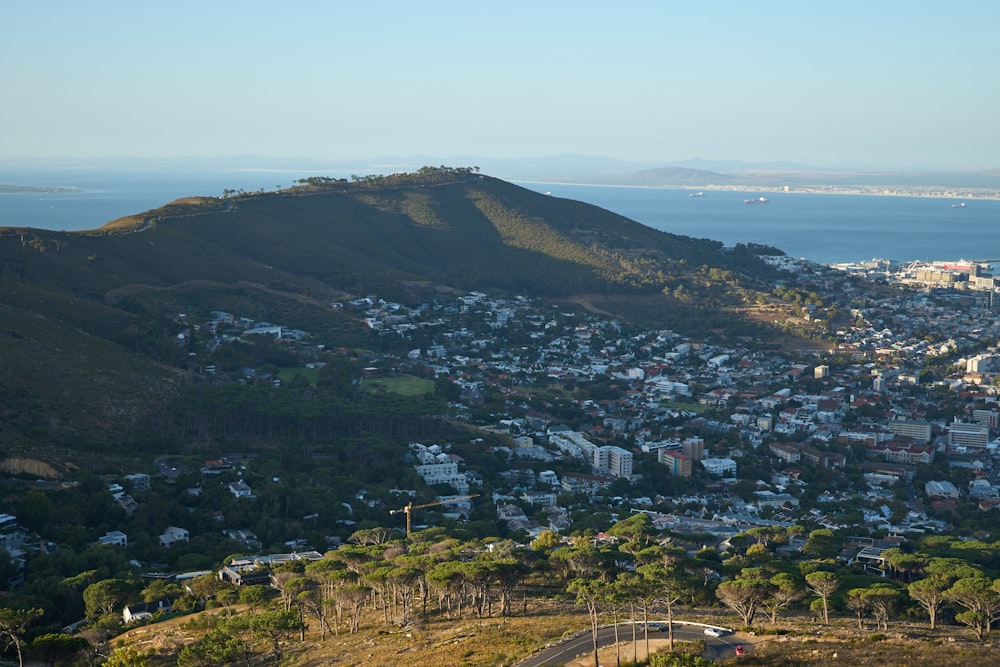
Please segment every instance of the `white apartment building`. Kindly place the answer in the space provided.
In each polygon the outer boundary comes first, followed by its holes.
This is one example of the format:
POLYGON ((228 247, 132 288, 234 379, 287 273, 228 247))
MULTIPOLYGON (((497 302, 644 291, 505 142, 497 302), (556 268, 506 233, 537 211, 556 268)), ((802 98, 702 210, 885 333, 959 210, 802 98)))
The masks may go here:
POLYGON ((725 475, 736 475, 737 469, 737 464, 732 458, 706 458, 701 461, 702 465, 709 474, 722 476, 725 475))
POLYGON ((467 479, 464 474, 458 471, 458 464, 454 462, 448 462, 414 466, 417 473, 424 481, 427 485, 440 484, 449 484, 462 494, 467 493, 469 488, 467 479))
POLYGON ((931 423, 921 420, 892 420, 887 423, 886 428, 891 432, 895 434, 910 437, 920 443, 926 443, 930 442, 932 434, 931 423))
POLYGON ((966 360, 966 372, 971 373, 981 373, 994 370, 996 366, 996 355, 988 354, 980 354, 966 360))
POLYGON ((566 432, 549 434, 549 443, 553 445, 566 455, 571 456, 593 462, 594 458, 594 451, 598 448, 595 444, 586 439, 580 432, 566 432))
POLYGON ((616 446, 604 446, 595 449, 593 453, 592 466, 596 474, 605 474, 615 477, 631 477, 633 468, 633 454, 627 450, 616 446))
POLYGON ((950 447, 955 445, 982 449, 986 448, 989 441, 989 428, 979 424, 958 422, 956 421, 949 426, 948 437, 948 443, 950 447))

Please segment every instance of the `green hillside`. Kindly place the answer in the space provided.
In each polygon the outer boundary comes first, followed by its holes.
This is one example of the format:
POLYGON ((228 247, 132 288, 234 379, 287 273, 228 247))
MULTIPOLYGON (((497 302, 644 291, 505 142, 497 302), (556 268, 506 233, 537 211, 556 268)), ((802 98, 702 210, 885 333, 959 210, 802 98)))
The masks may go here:
POLYGON ((378 344, 357 324, 359 315, 330 308, 333 301, 374 294, 411 304, 443 290, 499 291, 594 304, 628 319, 671 320, 671 327, 711 326, 713 320, 734 320, 726 310, 751 300, 757 288, 766 289, 772 271, 747 248, 723 249, 720 243, 661 233, 598 207, 544 195, 465 169, 439 168, 401 175, 358 178, 352 182, 318 178, 281 192, 184 199, 83 233, 0 227, 0 334, 6 340, 0 374, 3 390, 3 434, 7 444, 51 438, 60 443, 78 438, 123 440, 132 430, 149 427, 176 398, 195 362, 176 340, 179 314, 220 310, 322 333, 333 346, 362 347, 378 344))

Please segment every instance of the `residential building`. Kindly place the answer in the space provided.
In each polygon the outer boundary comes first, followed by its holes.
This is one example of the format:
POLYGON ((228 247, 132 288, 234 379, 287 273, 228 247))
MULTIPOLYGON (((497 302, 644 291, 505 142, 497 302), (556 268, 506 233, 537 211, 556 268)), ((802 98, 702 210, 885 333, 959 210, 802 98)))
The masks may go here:
POLYGON ((551 470, 545 470, 538 473, 537 478, 539 483, 551 486, 559 486, 559 480, 557 474, 551 470))
POLYGON ((690 437, 681 442, 682 452, 688 455, 692 461, 700 461, 704 456, 704 439, 697 437, 690 437))
POLYGON ((616 478, 632 476, 633 458, 632 453, 620 447, 614 446, 603 446, 595 449, 592 453, 592 466, 596 474, 606 474, 616 478))
POLYGON ((139 493, 149 491, 151 487, 151 480, 150 475, 143 473, 136 473, 134 474, 126 475, 124 478, 125 481, 129 482, 132 492, 138 492, 139 493))
POLYGON ((589 461, 593 461, 593 452, 598 446, 588 440, 581 433, 570 431, 562 431, 557 433, 550 433, 548 437, 549 443, 557 448, 566 455, 576 458, 581 458, 589 461))
POLYGON ((709 474, 721 476, 724 475, 736 475, 737 469, 737 464, 732 458, 706 458, 701 461, 702 465, 709 474))
POLYGON ((925 493, 932 498, 938 498, 957 499, 959 496, 959 491, 951 481, 928 481, 925 485, 925 493))
POLYGON ((983 409, 973 409, 972 421, 990 429, 996 429, 998 426, 998 414, 995 410, 983 409))
POLYGON ((113 546, 128 547, 128 542, 127 535, 120 531, 110 531, 99 538, 99 544, 104 545, 113 546))
POLYGON ((458 464, 454 462, 420 465, 415 466, 415 469, 427 485, 442 484, 447 484, 452 486, 460 493, 467 493, 469 488, 468 481, 464 475, 458 471, 458 464))
POLYGON ((948 433, 948 442, 949 446, 960 446, 970 448, 985 448, 989 441, 989 429, 980 424, 966 423, 956 421, 949 426, 948 433))
POLYGON ((772 443, 768 445, 770 451, 783 461, 787 463, 798 463, 801 459, 801 453, 798 448, 789 443, 772 443))
POLYGON ((237 498, 249 498, 253 497, 252 490, 244 480, 240 479, 228 484, 228 490, 237 498))
POLYGON ((609 487, 614 481, 612 478, 603 476, 580 473, 565 473, 562 477, 561 484, 563 489, 568 492, 578 492, 590 496, 596 495, 599 490, 609 487))
POLYGON ((787 493, 776 493, 766 490, 755 492, 755 504, 761 507, 799 507, 799 500, 793 496, 787 493))
POLYGON ((891 420, 886 424, 886 428, 894 434, 909 437, 920 443, 929 443, 932 437, 932 428, 929 422, 921 420, 891 420))
POLYGON ((159 538, 161 547, 169 548, 174 544, 178 542, 187 542, 189 539, 189 530, 174 526, 169 526, 159 538))
POLYGON ((799 445, 802 456, 802 460, 826 468, 843 468, 846 462, 846 457, 838 452, 834 452, 821 450, 806 444, 799 445))
POLYGON ((530 505, 534 506, 543 507, 555 506, 557 503, 557 497, 555 493, 551 492, 526 492, 522 495, 521 499, 530 505))
POLYGON ((928 464, 934 461, 935 453, 935 449, 931 446, 924 446, 920 447, 916 446, 908 447, 887 443, 871 446, 867 450, 870 456, 878 456, 887 461, 896 463, 913 464, 928 464))
POLYGON ((660 449, 658 456, 659 462, 667 466, 673 477, 690 478, 692 474, 692 461, 691 456, 683 452, 672 450, 660 449))
POLYGON ((123 612, 123 619, 126 624, 133 622, 138 622, 152 618, 155 614, 163 612, 169 611, 171 607, 169 600, 163 599, 152 602, 147 602, 125 606, 123 612))

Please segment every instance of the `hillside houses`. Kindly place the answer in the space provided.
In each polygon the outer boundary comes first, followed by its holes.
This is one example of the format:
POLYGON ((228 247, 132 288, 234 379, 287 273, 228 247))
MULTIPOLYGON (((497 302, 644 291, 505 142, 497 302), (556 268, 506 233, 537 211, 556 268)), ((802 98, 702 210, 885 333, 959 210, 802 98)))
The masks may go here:
MULTIPOLYGON (((608 489, 641 488, 644 496, 670 498, 643 482, 649 465, 666 466, 679 488, 711 492, 712 502, 721 503, 743 470, 769 470, 786 482, 760 489, 795 497, 818 477, 831 480, 829 488, 812 489, 811 498, 843 498, 846 492, 865 493, 891 483, 909 484, 917 468, 947 458, 951 466, 961 466, 963 453, 984 452, 984 469, 993 469, 992 445, 1000 411, 992 386, 1000 351, 982 344, 1000 333, 995 317, 967 308, 964 301, 902 293, 895 297, 869 298, 855 284, 841 308, 851 318, 836 331, 836 358, 820 353, 809 356, 755 349, 749 341, 687 338, 671 330, 630 330, 612 319, 524 297, 498 296, 477 292, 406 305, 370 295, 334 304, 334 308, 361 317, 364 329, 381 338, 419 341, 400 354, 372 355, 364 361, 371 373, 408 372, 455 385, 451 413, 479 428, 510 435, 510 442, 494 448, 511 470, 535 470, 534 480, 507 478, 503 469, 484 476, 502 495, 525 507, 545 507, 565 494, 603 501, 608 489), (967 392, 962 413, 927 418, 934 406, 923 386, 925 361, 958 353, 953 374, 934 386, 953 393, 967 392), (942 323, 949 329, 934 341, 924 339, 942 323), (860 488, 844 489, 845 478, 865 480, 860 488), (839 475, 851 466, 860 470, 864 477, 839 475), (695 451, 683 444, 692 437, 701 443, 695 451), (552 476, 543 480, 538 472, 543 465, 552 476), (535 387, 553 388, 541 395, 535 387)), ((424 485, 446 485, 465 495, 485 478, 445 443, 409 445, 410 463, 424 485)), ((841 275, 833 270, 802 262, 794 280, 830 285, 841 275)), ((213 326, 248 331, 274 326, 220 313, 213 326)), ((821 320, 822 313, 813 308, 809 322, 821 320)), ((989 500, 988 492, 977 485, 976 493, 989 500)))

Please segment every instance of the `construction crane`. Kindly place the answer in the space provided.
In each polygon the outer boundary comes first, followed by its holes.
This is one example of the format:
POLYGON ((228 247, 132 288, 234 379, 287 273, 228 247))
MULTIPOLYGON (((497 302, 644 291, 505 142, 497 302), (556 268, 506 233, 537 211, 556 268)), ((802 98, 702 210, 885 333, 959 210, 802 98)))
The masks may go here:
POLYGON ((412 528, 412 523, 411 518, 413 510, 457 502, 477 497, 480 494, 474 494, 470 495, 462 496, 417 505, 413 505, 412 501, 402 508, 390 510, 390 515, 396 514, 402 512, 406 514, 406 534, 409 538, 412 528))

